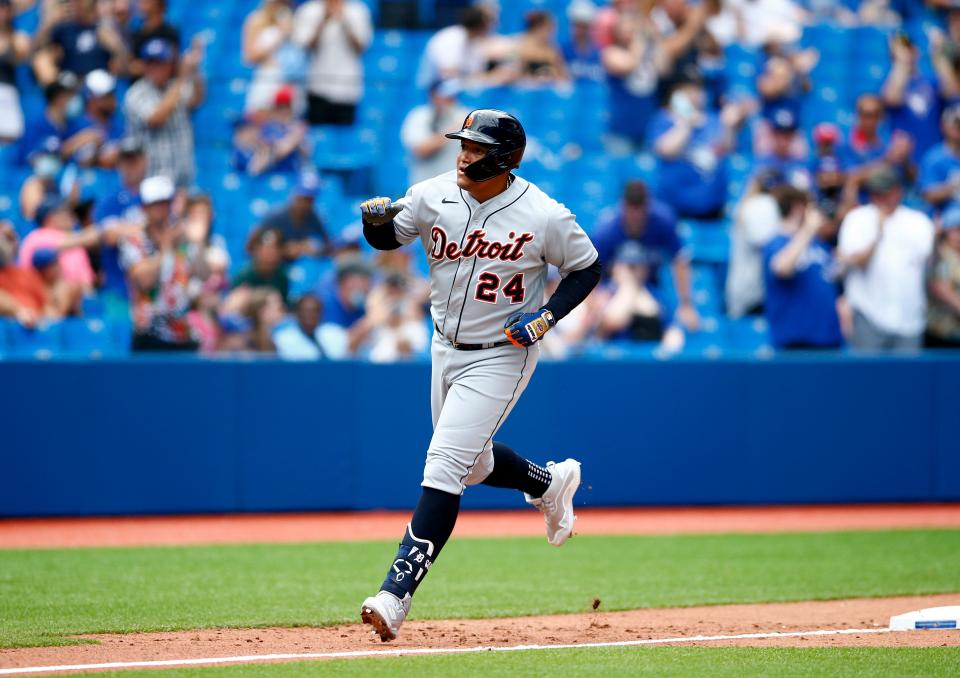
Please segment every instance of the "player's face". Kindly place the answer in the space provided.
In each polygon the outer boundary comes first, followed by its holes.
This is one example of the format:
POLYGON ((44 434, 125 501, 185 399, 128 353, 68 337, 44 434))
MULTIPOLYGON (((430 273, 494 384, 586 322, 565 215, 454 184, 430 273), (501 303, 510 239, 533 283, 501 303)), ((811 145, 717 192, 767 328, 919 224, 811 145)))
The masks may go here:
POLYGON ((487 147, 478 143, 466 140, 461 140, 461 149, 457 159, 457 183, 460 188, 469 189, 477 184, 464 174, 464 169, 471 164, 485 157, 488 151, 487 147))

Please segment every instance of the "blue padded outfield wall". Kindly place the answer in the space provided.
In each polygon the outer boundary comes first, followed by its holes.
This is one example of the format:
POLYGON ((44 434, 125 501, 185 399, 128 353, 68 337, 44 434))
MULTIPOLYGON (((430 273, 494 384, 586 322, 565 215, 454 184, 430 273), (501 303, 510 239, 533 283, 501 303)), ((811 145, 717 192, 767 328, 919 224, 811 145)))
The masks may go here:
MULTIPOLYGON (((428 364, 383 366, 355 363, 298 364, 149 359, 121 362, 0 363, 0 516, 405 508, 414 506, 430 429, 428 364)), ((577 498, 586 505, 762 503, 960 500, 960 357, 903 359, 820 358, 816 356, 758 361, 672 361, 544 363, 498 437, 537 460, 574 456, 582 460, 585 486, 577 498)), ((464 505, 471 508, 520 507, 519 493, 476 486, 467 490, 464 505)))

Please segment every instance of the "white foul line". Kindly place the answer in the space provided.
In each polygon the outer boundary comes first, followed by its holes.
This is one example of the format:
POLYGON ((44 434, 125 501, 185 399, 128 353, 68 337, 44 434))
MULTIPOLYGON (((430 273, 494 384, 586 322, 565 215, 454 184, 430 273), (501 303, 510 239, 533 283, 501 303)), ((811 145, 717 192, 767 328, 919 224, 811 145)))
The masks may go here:
POLYGON ((561 649, 620 647, 749 639, 787 638, 791 637, 844 635, 891 632, 889 628, 852 629, 818 630, 791 632, 770 632, 728 635, 698 636, 585 643, 562 644, 436 648, 408 648, 310 653, 291 653, 238 656, 83 664, 10 668, 0 669, 0 675, 21 675, 47 672, 84 671, 110 669, 153 668, 292 660, 327 659, 414 655, 456 654, 561 649))

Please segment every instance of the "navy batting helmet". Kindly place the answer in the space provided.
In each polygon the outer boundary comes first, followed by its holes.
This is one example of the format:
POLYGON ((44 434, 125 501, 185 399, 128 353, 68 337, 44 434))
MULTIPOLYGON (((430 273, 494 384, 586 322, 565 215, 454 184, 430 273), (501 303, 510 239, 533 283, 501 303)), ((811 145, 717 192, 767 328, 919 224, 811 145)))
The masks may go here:
POLYGON ((489 147, 487 155, 466 167, 464 172, 469 179, 480 182, 485 181, 518 167, 524 152, 526 142, 525 131, 517 118, 503 111, 492 109, 477 109, 466 116, 461 131, 445 134, 448 138, 472 141, 489 147))

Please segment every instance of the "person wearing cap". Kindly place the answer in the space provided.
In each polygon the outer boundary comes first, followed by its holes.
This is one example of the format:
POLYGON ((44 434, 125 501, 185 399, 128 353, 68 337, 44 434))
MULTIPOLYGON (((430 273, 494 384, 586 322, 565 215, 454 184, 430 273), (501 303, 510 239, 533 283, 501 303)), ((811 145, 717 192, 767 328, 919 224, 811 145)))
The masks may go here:
POLYGON ((796 154, 795 150, 800 142, 798 133, 799 121, 794 111, 787 107, 782 107, 772 112, 769 119, 771 130, 771 152, 760 156, 755 161, 755 172, 774 171, 781 175, 787 183, 802 191, 812 190, 812 180, 807 163, 796 154))
POLYGON ((94 70, 85 77, 82 92, 85 102, 85 113, 71 125, 71 134, 62 147, 65 157, 73 157, 80 165, 107 168, 115 166, 117 159, 117 144, 124 134, 122 117, 117 115, 116 80, 110 73, 104 70, 94 70))
POLYGON ((276 228, 282 233, 284 242, 284 255, 288 262, 304 256, 310 257, 325 256, 332 252, 332 243, 329 235, 316 211, 316 199, 321 189, 321 178, 314 172, 304 172, 299 175, 291 193, 288 202, 275 208, 266 215, 261 223, 263 227, 276 228))
POLYGON ((870 196, 870 203, 851 210, 841 222, 838 245, 838 258, 845 271, 845 297, 853 312, 853 328, 850 343, 855 349, 870 351, 897 350, 912 350, 921 347, 926 320, 925 270, 933 250, 935 226, 924 213, 902 205, 902 180, 896 171, 888 167, 881 167, 870 175, 865 184, 870 196))
POLYGON ((202 44, 198 38, 178 61, 176 48, 170 43, 158 37, 145 43, 140 55, 144 63, 144 76, 131 86, 123 100, 129 134, 143 142, 147 157, 149 175, 162 175, 171 177, 178 189, 189 189, 195 177, 194 135, 190 113, 201 104, 205 95, 205 83, 199 72, 199 66, 202 55, 202 44))
POLYGON ((27 121, 26 131, 20 142, 20 159, 28 162, 30 154, 35 151, 51 137, 55 137, 61 143, 68 137, 75 114, 73 102, 76 101, 77 80, 71 73, 63 73, 57 80, 43 87, 45 106, 42 116, 27 121))
POLYGON ((129 50, 115 21, 100 19, 96 0, 68 0, 70 7, 65 13, 43 12, 43 22, 37 32, 37 48, 33 63, 34 72, 40 84, 47 84, 55 80, 60 72, 70 72, 80 78, 97 69, 109 70, 114 73, 123 72, 129 59, 129 50))
POLYGON ((133 57, 128 68, 129 75, 136 80, 144 74, 145 65, 141 57, 143 47, 150 41, 154 39, 160 39, 173 46, 175 50, 179 52, 181 45, 180 33, 177 27, 169 23, 166 18, 167 0, 139 0, 138 4, 142 21, 140 25, 133 33, 131 40, 131 50, 133 57))
POLYGON ((708 109, 705 91, 698 81, 687 81, 675 86, 666 108, 662 109, 651 122, 649 133, 658 162, 660 174, 659 196, 682 217, 706 219, 722 218, 727 196, 727 175, 725 158, 734 146, 736 132, 750 110, 749 102, 727 103, 719 115, 708 109))
POLYGON ((60 140, 55 136, 50 136, 43 140, 28 156, 28 160, 32 174, 21 185, 19 196, 20 213, 23 218, 31 221, 35 219, 37 209, 44 198, 49 196, 56 197, 60 196, 59 182, 63 168, 63 163, 60 152, 61 146, 60 140))
POLYGON ((238 126, 233 139, 235 155, 234 162, 238 169, 254 176, 269 172, 296 172, 305 159, 309 157, 310 145, 307 138, 308 126, 293 114, 294 88, 289 84, 276 89, 272 109, 262 110, 247 115, 243 123, 238 126))
POLYGON ((456 80, 437 80, 429 87, 429 101, 410 110, 403 121, 400 134, 401 142, 408 154, 409 180, 410 185, 432 178, 455 166, 458 150, 455 145, 447 143, 446 133, 459 130, 462 122, 469 111, 458 103, 457 97, 460 91, 460 82, 456 80))
POLYGON ((570 27, 569 37, 561 44, 562 54, 567 64, 571 76, 575 81, 600 82, 604 79, 604 71, 601 62, 600 50, 594 39, 594 24, 597 14, 597 7, 589 0, 574 0, 567 6, 566 14, 570 27))
POLYGON ((763 265, 766 295, 764 309, 770 330, 771 344, 779 350, 816 349, 840 348, 843 342, 837 307, 838 291, 836 277, 836 269, 830 247, 821 237, 829 223, 819 211, 811 205, 809 195, 791 185, 783 185, 773 190, 781 219, 779 233, 763 248, 763 265))
MULTIPOLYGON (((816 49, 792 50, 775 42, 765 45, 764 50, 765 61, 763 69, 757 76, 756 84, 762 103, 762 124, 758 126, 755 152, 763 153, 768 151, 768 146, 772 141, 769 136, 774 130, 776 114, 787 109, 795 119, 799 117, 804 97, 811 91, 812 86, 809 74, 819 61, 819 53, 816 49)), ((800 142, 798 151, 805 150, 800 142)))
POLYGON ((918 183, 923 198, 936 210, 940 210, 960 198, 960 104, 955 104, 945 110, 941 118, 941 128, 943 135, 943 141, 929 149, 924 156, 921 164, 918 183))
POLYGON ((233 288, 245 287, 250 288, 269 288, 278 292, 286 304, 289 298, 289 284, 288 271, 284 261, 284 246, 283 233, 278 228, 261 226, 254 231, 247 244, 247 250, 251 260, 245 264, 233 280, 233 288))
POLYGON ((624 242, 634 241, 643 246, 648 258, 649 277, 651 285, 658 286, 660 282, 660 266, 670 264, 678 299, 677 318, 687 329, 696 330, 699 326, 699 316, 692 302, 690 263, 688 254, 677 232, 677 221, 675 211, 663 202, 649 195, 646 185, 640 180, 631 180, 625 184, 622 200, 618 207, 604 210, 591 237, 598 252, 600 261, 612 262, 624 242))
POLYGON ((613 261, 610 283, 611 296, 601 311, 597 333, 600 337, 608 340, 658 341, 663 337, 664 327, 661 305, 650 289, 650 257, 642 245, 635 241, 626 241, 619 248, 613 261))
POLYGON ((120 240, 120 262, 127 275, 130 291, 133 330, 132 351, 195 351, 199 347, 188 316, 195 299, 202 289, 207 272, 205 263, 194 248, 189 247, 181 228, 171 217, 171 206, 175 193, 175 185, 169 177, 160 175, 147 177, 140 186, 140 198, 145 218, 145 226, 142 232, 129 234, 120 240))
POLYGON ((940 218, 941 233, 927 281, 928 293, 928 307, 925 346, 932 348, 949 348, 960 349, 960 206, 953 205, 944 211, 940 218))
POLYGON ((56 249, 42 248, 34 251, 31 260, 31 267, 37 271, 45 286, 50 306, 47 313, 57 317, 81 314, 84 291, 80 285, 66 280, 59 262, 59 255, 56 249))
POLYGON ((0 117, 0 144, 15 141, 24 134, 24 119, 16 77, 16 67, 29 58, 31 46, 30 35, 23 31, 16 30, 13 23, 14 11, 11 0, 0 0, 0 111, 5 112, 0 117))
POLYGON ((292 41, 308 52, 309 62, 306 85, 307 95, 307 118, 311 125, 353 125, 355 118, 357 105, 363 94, 363 65, 362 56, 371 42, 373 31, 369 10, 365 4, 357 0, 309 0, 297 8, 294 16, 292 41))
POLYGON ((908 135, 912 142, 912 158, 915 163, 938 141, 937 124, 940 114, 940 99, 936 80, 924 74, 919 68, 920 50, 904 31, 897 31, 890 40, 890 51, 892 58, 892 66, 881 92, 884 103, 888 109, 891 129, 908 135))
POLYGON ((844 186, 846 182, 846 166, 839 146, 841 137, 839 129, 831 123, 820 123, 814 129, 812 135, 814 146, 810 167, 818 207, 827 219, 838 225, 847 207, 844 201, 844 186))
POLYGON ((21 266, 30 266, 35 250, 44 249, 51 249, 57 252, 64 279, 68 282, 77 284, 86 292, 93 291, 95 277, 86 248, 95 246, 99 240, 96 230, 90 227, 79 231, 74 230, 76 219, 67 202, 58 196, 47 196, 41 202, 36 211, 36 227, 26 236, 21 245, 19 260, 21 266))

